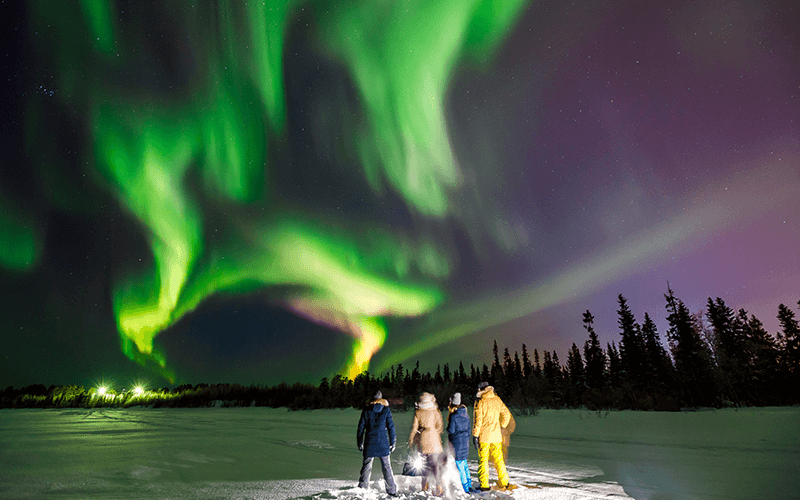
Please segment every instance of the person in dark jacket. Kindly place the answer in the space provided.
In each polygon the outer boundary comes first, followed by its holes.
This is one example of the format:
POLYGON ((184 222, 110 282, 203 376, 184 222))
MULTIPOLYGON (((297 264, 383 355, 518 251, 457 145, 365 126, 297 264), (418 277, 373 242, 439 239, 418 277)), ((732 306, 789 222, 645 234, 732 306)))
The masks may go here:
POLYGON ((447 431, 448 435, 448 440, 452 444, 454 451, 455 464, 459 472, 461 484, 465 492, 468 493, 472 492, 470 474, 468 469, 467 460, 469 452, 471 431, 469 414, 465 405, 461 404, 461 394, 457 391, 450 399, 447 431))
POLYGON ((390 461, 390 453, 395 450, 396 442, 395 429, 388 403, 382 396, 381 391, 377 391, 373 399, 362 412, 357 429, 357 443, 359 450, 363 452, 363 460, 358 487, 369 488, 373 459, 380 456, 383 475, 386 483, 386 492, 393 496, 397 496, 397 487, 394 479, 390 461))

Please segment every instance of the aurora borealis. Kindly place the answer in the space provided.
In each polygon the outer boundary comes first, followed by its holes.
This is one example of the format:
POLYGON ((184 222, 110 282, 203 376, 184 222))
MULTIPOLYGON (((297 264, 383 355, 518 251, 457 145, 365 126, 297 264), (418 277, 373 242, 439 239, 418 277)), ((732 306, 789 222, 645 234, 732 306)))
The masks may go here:
POLYGON ((2 6, 10 87, 3 129, 5 157, 0 178, 0 273, 6 286, 1 379, 9 384, 86 382, 109 375, 193 382, 312 381, 339 372, 352 376, 363 369, 382 371, 395 363, 484 363, 494 338, 502 345, 560 351, 583 340, 580 313, 591 308, 603 343, 616 339, 614 300, 622 292, 636 315, 663 319, 666 282, 694 310, 716 295, 757 315, 773 333, 778 305, 800 300, 800 69, 800 36, 790 20, 800 18, 798 6, 712 0, 669 4, 622 1, 560 3, 513 0, 285 1, 137 2, 106 0, 34 1, 18 7, 2 6))

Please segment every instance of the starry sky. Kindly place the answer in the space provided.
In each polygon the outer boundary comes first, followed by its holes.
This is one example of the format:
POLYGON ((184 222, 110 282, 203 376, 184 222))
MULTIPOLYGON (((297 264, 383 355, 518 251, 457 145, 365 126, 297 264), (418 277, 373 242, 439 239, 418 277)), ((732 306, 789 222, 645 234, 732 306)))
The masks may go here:
POLYGON ((779 303, 795 307, 800 296, 800 6, 794 2, 437 0, 392 2, 286 0, 254 3, 82 1, 74 5, 37 1, 0 3, 6 95, 2 117, 3 162, 0 169, 1 387, 34 384, 127 384, 316 382, 334 374, 381 373, 396 363, 434 371, 437 364, 489 364, 493 341, 512 350, 555 350, 564 361, 571 343, 583 346, 582 313, 591 310, 601 343, 618 342, 617 295, 623 294, 640 323, 646 311, 655 321, 665 344, 667 286, 695 312, 712 296, 754 314, 775 335, 779 303))

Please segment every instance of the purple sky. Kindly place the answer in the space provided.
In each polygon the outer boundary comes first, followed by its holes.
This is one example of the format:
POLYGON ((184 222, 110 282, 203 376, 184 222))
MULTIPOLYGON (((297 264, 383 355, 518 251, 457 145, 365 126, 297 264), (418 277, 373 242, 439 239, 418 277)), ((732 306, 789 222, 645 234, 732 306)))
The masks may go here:
MULTIPOLYGON (((479 332, 421 355, 427 367, 454 356, 452 346, 479 354, 488 352, 493 339, 515 351, 525 342, 529 349, 557 350, 563 359, 572 342, 583 346, 582 311, 592 311, 602 343, 619 341, 616 311, 618 294, 624 294, 639 322, 646 311, 655 320, 666 345, 665 295, 668 283, 693 312, 702 310, 708 297, 722 297, 728 305, 757 315, 772 334, 778 332, 777 307, 781 302, 794 308, 800 296, 800 87, 798 32, 793 27, 800 9, 761 2, 700 2, 663 3, 653 2, 536 2, 525 12, 489 75, 455 82, 452 102, 459 125, 487 115, 502 123, 498 137, 504 155, 497 161, 508 182, 503 199, 511 220, 519 221, 529 239, 524 265, 502 266, 484 280, 504 284, 476 294, 478 299, 454 306, 453 320, 429 323, 419 330, 418 349, 431 345, 430 332, 470 332, 456 324, 481 324, 479 332), (519 290, 503 296, 511 311, 495 313, 502 306, 490 300, 496 289, 519 290), (474 105, 473 96, 482 90, 485 101, 474 105), (493 312, 509 322, 490 320, 493 312)), ((462 143, 466 158, 476 153, 462 143)))

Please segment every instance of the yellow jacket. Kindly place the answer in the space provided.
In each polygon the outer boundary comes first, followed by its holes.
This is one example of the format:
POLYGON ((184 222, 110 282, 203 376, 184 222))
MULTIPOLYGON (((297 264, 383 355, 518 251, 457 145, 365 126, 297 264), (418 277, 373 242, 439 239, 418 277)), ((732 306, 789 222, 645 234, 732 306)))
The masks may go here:
POLYGON ((503 438, 501 428, 505 428, 510 423, 512 416, 509 410, 499 397, 495 393, 493 387, 488 386, 477 394, 478 399, 475 404, 472 435, 479 437, 480 443, 503 443, 503 438))

